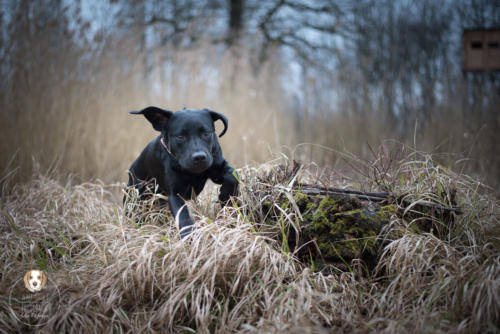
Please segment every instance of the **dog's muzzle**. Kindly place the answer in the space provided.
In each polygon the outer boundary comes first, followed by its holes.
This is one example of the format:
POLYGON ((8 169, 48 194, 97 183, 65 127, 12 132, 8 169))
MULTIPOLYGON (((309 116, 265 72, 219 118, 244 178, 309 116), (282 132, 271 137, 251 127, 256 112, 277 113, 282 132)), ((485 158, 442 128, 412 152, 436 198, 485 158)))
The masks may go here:
POLYGON ((199 174, 203 172, 208 169, 212 165, 213 159, 209 154, 203 151, 198 151, 191 154, 188 158, 185 164, 180 163, 182 167, 190 172, 199 174))

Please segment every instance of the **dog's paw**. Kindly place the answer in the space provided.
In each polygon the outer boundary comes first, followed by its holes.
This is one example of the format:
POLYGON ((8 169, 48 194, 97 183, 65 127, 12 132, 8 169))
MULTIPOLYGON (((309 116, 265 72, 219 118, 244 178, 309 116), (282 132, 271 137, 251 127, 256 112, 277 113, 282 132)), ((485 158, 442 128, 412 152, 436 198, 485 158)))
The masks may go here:
POLYGON ((192 225, 188 225, 188 226, 183 227, 180 231, 181 240, 186 240, 191 234, 193 230, 193 226, 192 225))

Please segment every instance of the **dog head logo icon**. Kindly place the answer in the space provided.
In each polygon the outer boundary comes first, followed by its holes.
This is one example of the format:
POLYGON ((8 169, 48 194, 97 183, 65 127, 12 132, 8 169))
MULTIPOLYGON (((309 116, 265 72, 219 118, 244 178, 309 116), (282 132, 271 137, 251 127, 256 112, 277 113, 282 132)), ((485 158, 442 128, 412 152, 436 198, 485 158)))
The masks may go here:
POLYGON ((45 285, 46 281, 46 276, 44 272, 39 270, 30 270, 25 274, 24 279, 25 287, 31 292, 37 292, 42 290, 45 285))

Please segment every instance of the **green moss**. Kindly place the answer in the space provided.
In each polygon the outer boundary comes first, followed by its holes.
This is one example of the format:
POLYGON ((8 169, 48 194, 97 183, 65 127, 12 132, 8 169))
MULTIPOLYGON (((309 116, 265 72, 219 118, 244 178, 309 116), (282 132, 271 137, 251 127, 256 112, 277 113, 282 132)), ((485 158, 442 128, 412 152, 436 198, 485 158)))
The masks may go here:
POLYGON ((388 223, 391 215, 396 212, 397 207, 393 205, 389 205, 381 207, 376 205, 374 210, 366 209, 356 200, 329 197, 325 197, 317 204, 311 202, 304 206, 306 209, 303 215, 303 239, 308 240, 315 239, 322 257, 342 261, 349 261, 354 258, 358 258, 364 255, 376 256, 379 245, 376 238, 383 226, 388 223))
MULTIPOLYGON (((380 249, 380 242, 377 237, 383 227, 389 223, 391 216, 397 212, 397 205, 391 205, 381 206, 375 203, 369 204, 358 199, 306 195, 297 191, 294 195, 294 200, 302 216, 300 233, 298 241, 294 229, 290 229, 280 223, 283 219, 281 211, 277 209, 271 201, 264 202, 262 206, 265 216, 266 225, 275 227, 279 222, 281 231, 277 236, 280 242, 286 242, 292 247, 308 244, 300 248, 299 256, 303 256, 305 261, 312 263, 324 260, 349 264, 352 259, 357 258, 363 259, 377 256, 380 249)), ((276 204, 285 211, 292 210, 290 201, 284 194, 276 204)))

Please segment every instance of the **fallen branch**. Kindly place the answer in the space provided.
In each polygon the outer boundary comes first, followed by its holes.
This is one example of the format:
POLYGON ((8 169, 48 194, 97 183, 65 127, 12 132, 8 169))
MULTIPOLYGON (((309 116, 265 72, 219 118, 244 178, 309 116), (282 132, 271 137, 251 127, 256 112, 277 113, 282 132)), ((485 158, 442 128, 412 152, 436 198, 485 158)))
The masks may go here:
POLYGON ((388 204, 393 204, 397 203, 399 207, 406 208, 411 206, 416 209, 420 209, 425 208, 434 210, 442 213, 445 212, 453 212, 458 215, 462 214, 464 212, 458 207, 448 207, 426 201, 420 200, 415 203, 404 199, 404 196, 397 196, 396 194, 388 192, 365 192, 356 190, 348 189, 325 187, 315 185, 299 184, 293 187, 293 190, 308 195, 312 195, 329 196, 339 198, 347 198, 351 199, 354 198, 380 203, 385 202, 388 204))

